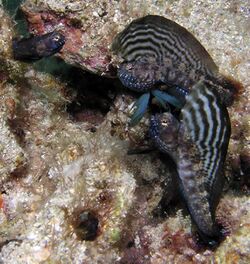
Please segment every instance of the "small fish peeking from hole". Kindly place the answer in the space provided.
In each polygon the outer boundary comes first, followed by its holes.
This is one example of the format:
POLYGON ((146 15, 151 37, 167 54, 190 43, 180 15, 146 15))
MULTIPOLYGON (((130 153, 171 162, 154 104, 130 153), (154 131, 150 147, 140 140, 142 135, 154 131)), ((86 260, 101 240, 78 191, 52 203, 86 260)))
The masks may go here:
POLYGON ((54 31, 43 35, 20 39, 20 40, 15 39, 14 38, 12 48, 13 46, 13 53, 14 59, 27 62, 31 62, 39 60, 45 57, 48 57, 60 51, 65 43, 65 36, 57 31, 54 31))

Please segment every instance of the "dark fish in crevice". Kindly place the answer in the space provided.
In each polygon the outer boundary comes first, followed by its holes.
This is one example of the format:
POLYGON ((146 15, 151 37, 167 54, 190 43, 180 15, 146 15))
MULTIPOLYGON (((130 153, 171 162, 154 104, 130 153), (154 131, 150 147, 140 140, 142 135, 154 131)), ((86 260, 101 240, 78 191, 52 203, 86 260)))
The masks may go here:
POLYGON ((43 35, 20 39, 20 40, 15 39, 14 38, 12 48, 13 46, 13 53, 14 59, 27 62, 31 62, 39 60, 45 57, 48 57, 60 51, 65 43, 65 36, 57 31, 54 31, 43 35))

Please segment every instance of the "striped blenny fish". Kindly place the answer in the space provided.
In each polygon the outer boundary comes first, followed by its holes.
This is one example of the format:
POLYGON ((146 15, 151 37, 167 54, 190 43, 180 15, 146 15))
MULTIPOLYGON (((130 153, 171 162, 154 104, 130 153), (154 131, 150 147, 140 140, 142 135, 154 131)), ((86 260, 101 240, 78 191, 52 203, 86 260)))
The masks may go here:
POLYGON ((231 131, 230 120, 226 107, 222 103, 217 91, 206 84, 199 82, 192 90, 186 99, 186 103, 181 111, 180 120, 178 120, 170 113, 159 114, 151 117, 150 135, 158 148, 163 152, 171 156, 176 163, 178 175, 179 188, 192 218, 203 241, 213 245, 220 237, 220 231, 215 220, 215 213, 223 187, 224 179, 223 168, 226 156, 231 131))
POLYGON ((232 104, 235 88, 229 79, 220 74, 217 66, 209 54, 196 38, 187 30, 175 22, 161 16, 153 15, 149 15, 133 21, 121 32, 115 37, 111 48, 114 54, 118 55, 123 61, 118 67, 117 75, 124 86, 135 91, 144 93, 156 88, 163 83, 167 85, 165 91, 174 96, 185 99, 186 93, 196 83, 200 80, 206 80, 210 85, 215 87, 220 95, 223 102, 227 105, 232 104))
POLYGON ((65 43, 65 36, 60 33, 56 31, 42 35, 30 37, 29 38, 25 38, 18 40, 14 39, 12 45, 13 49, 13 53, 14 59, 24 61, 31 61, 29 62, 35 61, 41 59, 45 57, 48 57, 60 51, 65 43))

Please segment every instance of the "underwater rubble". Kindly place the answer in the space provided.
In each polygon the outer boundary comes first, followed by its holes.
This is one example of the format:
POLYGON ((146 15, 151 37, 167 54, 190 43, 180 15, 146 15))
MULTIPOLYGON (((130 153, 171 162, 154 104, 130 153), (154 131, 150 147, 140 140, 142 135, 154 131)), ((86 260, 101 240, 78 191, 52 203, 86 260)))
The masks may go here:
POLYGON ((0 263, 136 263, 250 263, 250 194, 249 189, 250 131, 250 95, 249 26, 250 11, 245 1, 183 1, 124 1, 77 1, 27 0, 20 6, 27 19, 30 33, 41 34, 60 29, 66 36, 67 40, 62 50, 57 55, 56 64, 62 60, 73 66, 71 71, 60 71, 57 75, 39 70, 36 65, 13 60, 12 39, 16 36, 15 23, 3 8, 0 1, 0 154, 0 231, 0 263), (197 244, 189 215, 178 201, 163 212, 157 206, 162 197, 172 193, 172 164, 155 151, 143 154, 126 155, 132 149, 148 146, 148 113, 139 124, 131 129, 127 126, 131 113, 131 108, 136 97, 122 87, 114 77, 116 62, 109 50, 112 40, 131 20, 150 13, 165 16, 179 23, 195 34, 212 56, 223 73, 231 76, 242 83, 243 89, 229 111, 232 125, 232 132, 225 169, 227 183, 217 210, 217 220, 227 231, 225 240, 215 249, 203 248, 197 244))

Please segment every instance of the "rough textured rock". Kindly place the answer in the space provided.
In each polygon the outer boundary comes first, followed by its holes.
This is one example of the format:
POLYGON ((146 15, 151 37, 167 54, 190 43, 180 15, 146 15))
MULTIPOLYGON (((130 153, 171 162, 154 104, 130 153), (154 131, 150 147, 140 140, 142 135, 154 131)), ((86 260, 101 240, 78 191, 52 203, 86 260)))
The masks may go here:
POLYGON ((36 66, 18 62, 12 60, 11 41, 14 34, 13 24, 5 12, 0 8, 0 94, 1 109, 0 113, 1 171, 0 219, 1 249, 0 257, 2 263, 170 263, 248 263, 250 259, 250 206, 247 167, 249 163, 249 100, 250 96, 249 61, 249 9, 245 1, 132 1, 24 1, 23 8, 29 21, 30 30, 40 34, 58 28, 67 34, 68 41, 60 54, 65 61, 98 74, 112 75, 110 44, 115 34, 134 18, 150 13, 163 15, 176 21, 193 32, 210 53, 223 72, 232 76, 243 84, 244 90, 230 110, 233 130, 226 171, 230 183, 221 200, 217 214, 218 221, 229 230, 227 237, 215 251, 197 247, 189 218, 180 205, 169 207, 170 211, 165 217, 156 217, 153 213, 165 189, 167 195, 171 189, 171 170, 156 153, 127 156, 128 149, 146 143, 147 117, 135 128, 129 130, 127 126, 134 97, 123 90, 115 92, 109 89, 115 81, 85 74, 79 80, 82 93, 77 93, 67 82, 37 70, 36 66), (88 219, 88 229, 79 224, 81 215, 94 215, 88 219), (96 108, 85 105, 91 101, 95 102, 96 108), (93 219, 98 219, 97 231, 93 219), (15 161, 20 155, 22 163, 15 161), (90 232, 92 239, 85 239, 90 232))
POLYGON ((0 113, 0 181, 0 185, 14 173, 18 170, 20 170, 23 168, 25 161, 25 152, 21 147, 15 135, 11 130, 11 122, 16 118, 16 114, 18 106, 20 101, 18 92, 15 86, 9 83, 8 82, 8 75, 11 71, 14 76, 16 71, 13 62, 11 59, 11 41, 13 34, 12 26, 11 21, 4 13, 3 9, 0 8, 0 32, 1 36, 0 45, 0 65, 1 63, 0 72, 0 106, 1 104, 0 113))
POLYGON ((14 119, 16 115, 16 110, 18 106, 17 106, 19 102, 17 94, 15 90, 15 87, 9 84, 2 84, 0 87, 0 103, 1 107, 0 122, 0 129, 1 133, 0 140, 0 184, 2 184, 7 178, 16 173, 24 168, 26 158, 25 157, 25 153, 21 146, 19 145, 18 140, 15 135, 11 130, 11 124, 14 119))

